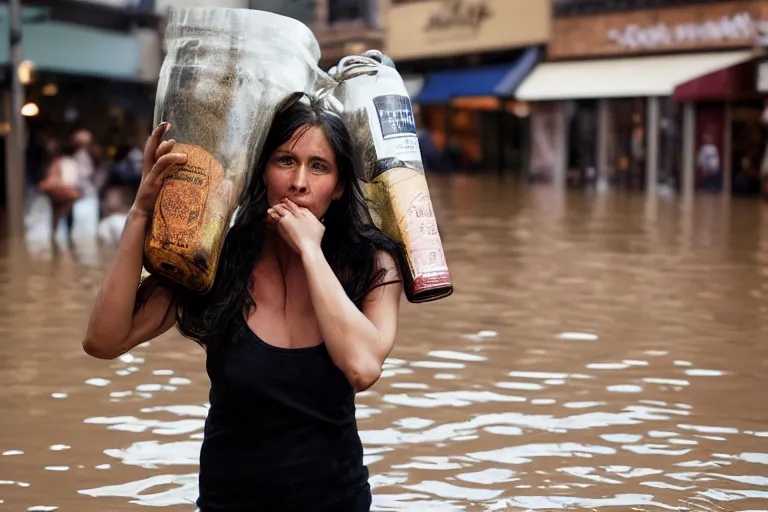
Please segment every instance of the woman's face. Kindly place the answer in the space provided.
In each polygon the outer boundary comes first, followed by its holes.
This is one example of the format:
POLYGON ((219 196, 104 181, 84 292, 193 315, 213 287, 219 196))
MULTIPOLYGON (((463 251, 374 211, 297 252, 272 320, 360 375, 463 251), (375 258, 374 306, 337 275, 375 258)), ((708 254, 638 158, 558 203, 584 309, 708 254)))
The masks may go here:
POLYGON ((268 161, 264 175, 269 205, 274 206, 284 198, 288 198, 299 206, 309 209, 317 218, 322 218, 328 209, 332 200, 338 199, 343 193, 343 187, 339 179, 339 172, 333 151, 322 129, 315 126, 306 126, 298 129, 288 141, 276 149, 268 161))

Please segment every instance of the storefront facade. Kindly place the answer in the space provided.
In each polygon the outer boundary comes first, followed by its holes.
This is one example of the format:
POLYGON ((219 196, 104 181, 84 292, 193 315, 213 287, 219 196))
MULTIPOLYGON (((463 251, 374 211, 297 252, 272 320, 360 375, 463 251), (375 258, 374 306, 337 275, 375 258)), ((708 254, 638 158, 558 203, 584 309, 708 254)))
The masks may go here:
POLYGON ((743 181, 759 164, 763 146, 758 136, 747 142, 745 135, 761 128, 755 124, 763 108, 756 86, 755 43, 763 20, 768 19, 768 3, 764 0, 738 0, 633 11, 555 16, 546 62, 539 65, 519 87, 516 97, 532 103, 532 125, 543 127, 531 134, 534 141, 530 172, 535 177, 550 178, 559 184, 613 186, 656 193, 692 193, 696 190, 743 192, 751 186, 743 181))
POLYGON ((424 129, 425 144, 431 145, 430 166, 436 170, 487 171, 520 170, 527 159, 528 137, 528 105, 513 99, 517 86, 537 63, 550 34, 551 10, 549 0, 392 0, 387 13, 385 50, 394 60, 408 87, 420 127, 424 129))
POLYGON ((86 127, 92 131, 98 144, 107 148, 126 141, 141 143, 151 125, 156 83, 162 59, 161 24, 151 1, 105 0, 41 0, 34 2, 23 2, 21 10, 21 64, 19 68, 23 122, 23 144, 17 144, 10 123, 12 104, 10 74, 10 13, 8 4, 0 5, 0 64, 4 69, 0 91, 0 133, 4 138, 0 151, 4 153, 0 160, 0 212, 6 199, 13 210, 11 217, 18 219, 19 191, 16 180, 5 190, 6 177, 13 181, 11 174, 5 171, 22 169, 32 181, 40 179, 43 170, 30 155, 41 155, 44 141, 50 139, 66 140, 74 129, 86 127))

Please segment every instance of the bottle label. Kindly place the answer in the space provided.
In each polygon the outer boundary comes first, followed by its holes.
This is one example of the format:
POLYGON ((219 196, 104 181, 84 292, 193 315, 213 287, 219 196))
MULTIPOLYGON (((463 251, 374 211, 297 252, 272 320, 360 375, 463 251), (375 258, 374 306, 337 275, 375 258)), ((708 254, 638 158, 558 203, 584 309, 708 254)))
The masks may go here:
POLYGON ((371 204, 371 212, 380 229, 389 237, 405 246, 406 255, 414 279, 436 273, 447 273, 448 269, 426 180, 424 175, 412 169, 399 167, 379 176, 366 186, 366 194, 371 204))
POLYGON ((416 123, 411 102, 400 75, 394 70, 385 66, 379 66, 378 73, 374 76, 360 76, 346 82, 342 86, 341 98, 346 111, 345 120, 354 138, 363 141, 364 161, 364 176, 366 181, 372 181, 377 176, 390 170, 404 167, 423 173, 416 123))
POLYGON ((154 237, 168 244, 186 248, 196 245, 196 233, 206 227, 202 226, 205 210, 212 183, 218 184, 224 174, 223 168, 208 152, 198 146, 177 143, 172 151, 186 154, 188 158, 187 162, 165 178, 159 195, 155 213, 159 216, 158 230, 153 233, 154 237))
POLYGON ((420 192, 413 199, 405 216, 405 230, 407 234, 406 238, 414 269, 415 276, 436 272, 443 272, 448 270, 435 216, 430 198, 426 193, 420 192))
POLYGON ((178 230, 191 230, 197 228, 202 218, 202 212, 206 199, 208 187, 208 178, 202 170, 193 166, 185 166, 165 179, 161 195, 159 199, 161 216, 166 225, 170 228, 178 230))

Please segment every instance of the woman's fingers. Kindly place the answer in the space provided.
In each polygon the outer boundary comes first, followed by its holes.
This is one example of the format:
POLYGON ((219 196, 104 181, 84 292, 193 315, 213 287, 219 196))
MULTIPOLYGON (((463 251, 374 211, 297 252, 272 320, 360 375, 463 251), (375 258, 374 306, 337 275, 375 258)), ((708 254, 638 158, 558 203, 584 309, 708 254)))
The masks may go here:
POLYGON ((272 207, 267 210, 267 220, 275 224, 279 224, 284 217, 284 214, 279 212, 273 207, 272 207))
POLYGON ((284 198, 281 204, 282 204, 292 213, 296 216, 299 217, 303 216, 309 218, 315 218, 314 214, 308 209, 304 207, 300 207, 290 199, 284 198))
POLYGON ((153 163, 152 159, 156 152, 163 136, 167 133, 171 126, 170 123, 162 122, 156 126, 149 138, 145 147, 144 156, 144 161, 145 169, 151 169, 153 163))
POLYGON ((300 209, 294 202, 287 198, 285 198, 281 204, 288 210, 295 215, 300 215, 301 213, 300 209))
MULTIPOLYGON (((145 146, 145 150, 149 150, 151 148, 156 148, 167 129, 169 123, 159 123, 152 131, 147 141, 145 146)), ((146 153, 149 151, 145 151, 145 155, 146 153)))
POLYGON ((169 174, 174 171, 176 165, 183 165, 187 160, 187 155, 182 153, 169 153, 159 158, 153 168, 151 178, 154 183, 158 184, 169 174))
POLYGON ((279 217, 283 217, 291 213, 286 206, 280 203, 278 203, 271 208, 281 216, 279 217))
POLYGON ((172 151, 176 142, 175 140, 171 139, 160 143, 155 153, 155 161, 172 151))

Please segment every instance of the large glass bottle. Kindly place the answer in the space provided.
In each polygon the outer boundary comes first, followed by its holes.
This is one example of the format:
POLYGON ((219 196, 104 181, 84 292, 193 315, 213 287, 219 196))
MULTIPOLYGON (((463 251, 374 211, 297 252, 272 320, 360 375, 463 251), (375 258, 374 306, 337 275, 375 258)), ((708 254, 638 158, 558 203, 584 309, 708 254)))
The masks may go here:
POLYGON ((166 34, 167 53, 159 77, 154 122, 170 121, 173 130, 167 135, 178 142, 173 151, 188 154, 188 162, 166 178, 156 204, 144 248, 144 265, 150 273, 162 275, 194 292, 205 293, 212 286, 231 216, 241 200, 277 109, 285 102, 299 94, 312 92, 319 77, 324 76, 317 66, 320 56, 319 45, 308 27, 293 19, 268 12, 244 9, 192 8, 172 12, 166 34))
POLYGON ((340 82, 333 95, 343 106, 342 117, 353 138, 363 185, 374 221, 381 230, 401 246, 401 269, 405 283, 405 293, 408 300, 414 303, 433 301, 450 296, 454 292, 424 171, 411 102, 402 79, 392 65, 387 65, 387 58, 375 50, 360 56, 351 56, 341 60, 338 66, 331 70, 331 76, 340 82))

